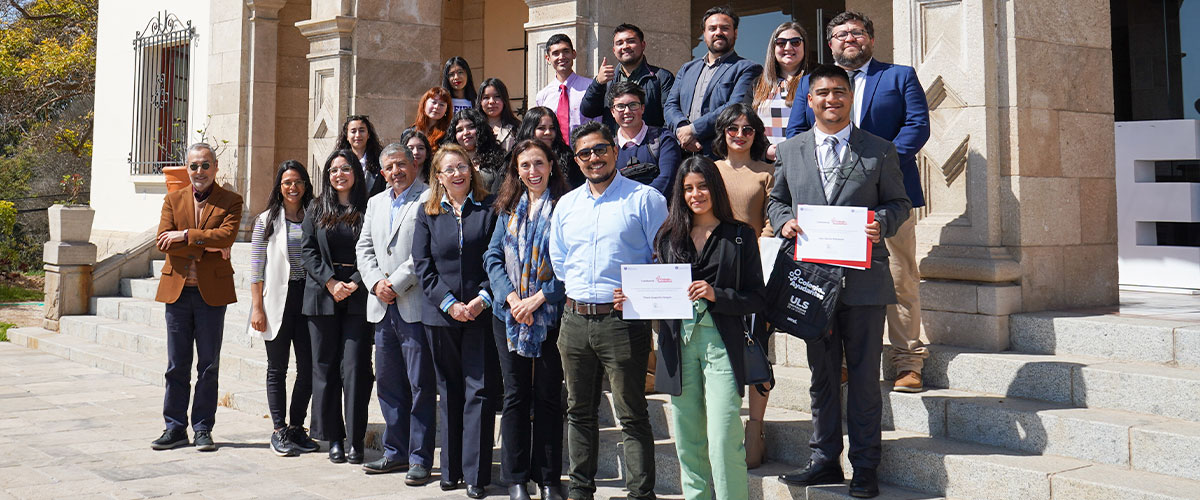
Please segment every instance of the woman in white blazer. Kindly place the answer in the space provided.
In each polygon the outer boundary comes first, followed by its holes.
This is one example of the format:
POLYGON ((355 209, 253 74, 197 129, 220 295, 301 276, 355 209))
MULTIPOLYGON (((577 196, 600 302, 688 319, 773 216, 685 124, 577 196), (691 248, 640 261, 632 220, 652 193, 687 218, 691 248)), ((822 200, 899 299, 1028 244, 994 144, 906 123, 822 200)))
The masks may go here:
POLYGON ((312 349, 306 319, 301 313, 306 275, 301 262, 302 223, 305 211, 313 196, 310 178, 304 166, 295 160, 287 160, 280 165, 266 209, 256 218, 251 235, 251 302, 250 331, 264 339, 268 362, 266 377, 267 400, 274 427, 270 447, 277 456, 291 456, 319 450, 319 445, 309 437, 303 426, 312 392, 312 349), (295 351, 297 368, 289 414, 291 425, 284 416, 287 403, 286 379, 289 363, 289 348, 295 351))

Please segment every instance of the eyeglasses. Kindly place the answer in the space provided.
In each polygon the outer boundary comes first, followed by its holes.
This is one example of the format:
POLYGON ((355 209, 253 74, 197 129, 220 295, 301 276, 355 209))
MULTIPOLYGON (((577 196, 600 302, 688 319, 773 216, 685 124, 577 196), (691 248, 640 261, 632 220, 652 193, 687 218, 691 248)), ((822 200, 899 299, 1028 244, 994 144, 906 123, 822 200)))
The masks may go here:
POLYGON ((465 173, 470 170, 471 166, 466 164, 461 164, 456 167, 450 167, 437 170, 439 174, 450 176, 456 173, 465 173))
POLYGON ((730 136, 735 136, 739 135, 739 130, 742 136, 752 136, 755 134, 755 130, 752 126, 746 125, 740 127, 736 125, 730 125, 724 129, 726 134, 730 136))
POLYGON ((330 174, 340 173, 345 174, 353 174, 353 168, 349 165, 344 165, 339 167, 331 167, 329 171, 330 174))
POLYGON ((774 44, 777 47, 784 47, 790 45, 794 47, 798 47, 802 45, 804 41, 802 37, 795 37, 791 38, 779 38, 775 39, 774 44))
POLYGON ((858 39, 864 39, 867 37, 867 33, 862 30, 854 29, 856 30, 840 31, 833 34, 831 38, 841 41, 847 40, 852 37, 858 39))
POLYGON ((279 184, 285 188, 289 188, 297 186, 305 186, 305 181, 283 181, 279 184))
POLYGON ((599 144, 590 148, 584 148, 574 153, 576 158, 586 161, 590 159, 593 155, 600 156, 604 155, 613 144, 599 144))
POLYGON ((188 165, 189 169, 194 172, 200 169, 207 171, 213 166, 207 162, 202 163, 192 163, 188 165))
POLYGON ((637 102, 633 102, 631 103, 619 103, 612 105, 613 109, 615 109, 620 112, 631 111, 636 111, 642 108, 644 104, 637 102))

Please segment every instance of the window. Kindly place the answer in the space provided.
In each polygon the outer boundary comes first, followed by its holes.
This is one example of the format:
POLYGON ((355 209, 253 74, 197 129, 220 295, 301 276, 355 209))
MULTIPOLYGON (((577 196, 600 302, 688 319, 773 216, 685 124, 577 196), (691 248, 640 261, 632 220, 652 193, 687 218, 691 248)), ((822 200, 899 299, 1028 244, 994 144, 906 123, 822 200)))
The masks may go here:
POLYGON ((1128 121, 1182 119, 1200 119, 1200 32, 1194 28, 1200 20, 1200 0, 1110 0, 1112 23, 1112 44, 1114 77, 1115 121, 1128 121))
POLYGON ((182 164, 188 143, 190 77, 192 43, 196 35, 190 21, 185 24, 175 16, 164 11, 149 22, 144 30, 137 33, 133 41, 135 59, 133 88, 132 135, 129 159, 132 175, 161 174, 163 167, 182 164))

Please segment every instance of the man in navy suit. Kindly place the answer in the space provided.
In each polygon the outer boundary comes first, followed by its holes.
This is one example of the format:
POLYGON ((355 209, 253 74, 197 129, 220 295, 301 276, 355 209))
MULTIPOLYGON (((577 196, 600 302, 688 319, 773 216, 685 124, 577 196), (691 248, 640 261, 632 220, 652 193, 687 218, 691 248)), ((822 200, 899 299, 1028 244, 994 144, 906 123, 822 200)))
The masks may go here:
POLYGON ((705 56, 685 63, 680 69, 664 106, 664 112, 668 130, 674 130, 682 148, 687 151, 708 153, 711 149, 711 143, 717 135, 715 128, 716 117, 727 105, 738 102, 751 103, 754 83, 763 70, 761 65, 742 58, 734 52, 739 18, 730 8, 718 6, 708 9, 703 16, 703 38, 709 50, 705 56))
MULTIPOLYGON (((926 206, 915 157, 930 136, 929 112, 925 94, 913 67, 886 63, 873 59, 874 29, 872 21, 861 13, 849 11, 840 14, 827 24, 826 36, 836 63, 850 74, 854 89, 854 100, 851 118, 855 126, 892 142, 897 150, 905 187, 914 209, 926 206)), ((916 262, 915 213, 911 215, 886 242, 891 258, 891 271, 895 285, 898 303, 888 306, 887 315, 888 334, 892 349, 892 362, 898 373, 893 390, 903 392, 920 392, 923 388, 921 373, 927 351, 920 339, 921 327, 919 285, 920 278, 916 262)), ((814 121, 812 107, 796 105, 792 109, 787 134, 789 138, 812 128, 814 121)), ((799 86, 805 89, 809 84, 806 76, 799 86)))

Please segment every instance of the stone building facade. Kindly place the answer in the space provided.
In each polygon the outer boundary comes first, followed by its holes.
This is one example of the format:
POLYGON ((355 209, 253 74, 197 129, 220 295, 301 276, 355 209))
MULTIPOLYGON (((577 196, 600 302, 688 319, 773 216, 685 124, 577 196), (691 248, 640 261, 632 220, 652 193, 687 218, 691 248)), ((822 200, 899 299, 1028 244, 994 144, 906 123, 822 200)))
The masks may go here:
MULTIPOLYGON (((1114 304, 1117 299, 1117 224, 1114 176, 1114 95, 1108 0, 890 0, 800 1, 730 1, 742 15, 779 10, 815 28, 819 7, 827 19, 845 7, 866 12, 876 21, 877 58, 915 66, 931 105, 932 137, 919 158, 929 206, 921 210, 918 231, 926 331, 930 341, 1000 350, 1008 347, 1009 313, 1114 304), (1064 78, 1063 67, 1073 68, 1074 77, 1064 78)), ((181 0, 146 2, 102 0, 99 65, 130 58, 127 32, 106 28, 105 23, 124 26, 117 18, 148 19, 163 9, 191 17, 197 30, 190 130, 204 120, 206 137, 230 141, 221 156, 220 182, 246 195, 248 215, 263 210, 277 164, 295 157, 318 173, 347 114, 369 114, 383 140, 394 139, 413 121, 418 96, 439 82, 442 62, 460 54, 471 63, 476 85, 486 76, 497 76, 507 82, 517 109, 553 77, 542 58, 543 43, 552 33, 568 33, 577 43, 576 71, 590 76, 603 57, 610 57, 611 28, 622 22, 635 22, 646 32, 651 62, 674 71, 693 55, 702 10, 718 2, 695 0, 212 0, 206 11, 181 0)), ((92 179, 109 178, 103 190, 93 189, 98 239, 115 241, 155 225, 162 193, 153 176, 126 175, 127 139, 107 143, 98 131, 92 179)), ((128 89, 120 72, 98 72, 97 130, 103 116, 115 131, 112 139, 128 133, 129 102, 117 102, 128 89)), ((757 55, 764 49, 738 44, 742 56, 757 55)))

